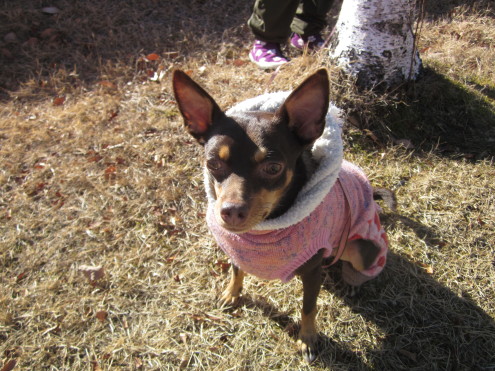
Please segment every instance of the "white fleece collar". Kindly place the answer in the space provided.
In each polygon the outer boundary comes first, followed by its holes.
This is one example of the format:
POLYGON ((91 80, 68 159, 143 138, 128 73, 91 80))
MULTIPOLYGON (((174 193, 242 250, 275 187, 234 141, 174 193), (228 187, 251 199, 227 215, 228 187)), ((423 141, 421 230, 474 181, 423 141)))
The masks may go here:
MULTIPOLYGON (((276 218, 262 221, 252 229, 262 231, 286 228, 299 222, 309 215, 323 200, 335 183, 341 168, 343 156, 343 147, 341 135, 342 126, 341 111, 331 103, 326 118, 326 124, 323 134, 314 144, 312 148, 313 158, 318 164, 314 173, 298 194, 294 203, 286 213, 276 218)), ((291 92, 287 91, 283 91, 261 95, 241 102, 225 112, 228 116, 232 114, 252 111, 275 112, 284 102, 291 92)), ((207 170, 205 168, 204 177, 205 187, 209 203, 214 204, 215 200, 213 191, 208 180, 207 170)))

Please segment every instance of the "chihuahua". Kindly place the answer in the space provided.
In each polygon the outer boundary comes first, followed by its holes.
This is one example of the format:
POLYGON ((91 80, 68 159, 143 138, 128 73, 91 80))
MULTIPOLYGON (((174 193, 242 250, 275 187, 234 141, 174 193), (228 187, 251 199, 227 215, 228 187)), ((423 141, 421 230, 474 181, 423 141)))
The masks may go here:
POLYGON ((305 361, 312 362, 316 356, 317 330, 316 324, 317 300, 321 285, 321 272, 328 258, 332 264, 341 259, 344 282, 356 287, 379 274, 385 265, 388 243, 378 215, 380 209, 374 201, 374 192, 362 170, 336 156, 328 156, 329 163, 336 166, 320 185, 324 191, 312 192, 311 185, 320 165, 313 155, 312 148, 325 131, 329 106, 329 82, 327 70, 321 69, 307 78, 286 98, 274 112, 250 111, 227 114, 221 110, 213 98, 184 72, 176 70, 173 75, 173 90, 187 131, 204 147, 205 161, 205 183, 210 199, 207 214, 207 223, 218 244, 229 255, 232 265, 231 279, 220 299, 220 305, 233 305, 240 296, 245 274, 249 273, 264 279, 280 279, 285 282, 297 274, 303 282, 303 301, 298 342, 305 361))

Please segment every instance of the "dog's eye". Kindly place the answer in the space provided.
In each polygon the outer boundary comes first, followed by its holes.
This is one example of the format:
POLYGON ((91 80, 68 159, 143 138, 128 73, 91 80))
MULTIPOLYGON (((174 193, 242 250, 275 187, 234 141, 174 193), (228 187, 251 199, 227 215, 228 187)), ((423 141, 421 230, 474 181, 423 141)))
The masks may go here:
POLYGON ((263 170, 264 173, 270 176, 275 176, 279 174, 282 170, 283 166, 279 163, 271 162, 264 165, 263 170))
POLYGON ((222 167, 222 162, 218 160, 214 159, 212 159, 207 161, 207 166, 209 170, 213 171, 217 171, 221 169, 222 167))

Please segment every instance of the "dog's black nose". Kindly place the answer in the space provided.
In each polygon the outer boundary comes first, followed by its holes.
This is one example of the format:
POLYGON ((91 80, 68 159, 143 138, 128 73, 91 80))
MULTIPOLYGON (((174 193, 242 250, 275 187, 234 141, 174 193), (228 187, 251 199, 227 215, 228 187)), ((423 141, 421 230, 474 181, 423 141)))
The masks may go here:
POLYGON ((226 202, 222 204, 221 212, 221 216, 224 222, 232 226, 238 226, 242 224, 246 220, 248 212, 248 208, 246 204, 232 203, 230 202, 226 202))

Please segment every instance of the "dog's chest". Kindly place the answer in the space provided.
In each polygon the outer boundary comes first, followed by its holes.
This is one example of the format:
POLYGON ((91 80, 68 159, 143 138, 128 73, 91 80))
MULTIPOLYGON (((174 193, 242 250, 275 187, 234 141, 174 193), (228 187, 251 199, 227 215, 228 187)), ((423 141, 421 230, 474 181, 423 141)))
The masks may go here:
POLYGON ((324 257, 330 256, 334 247, 338 246, 341 238, 345 220, 342 216, 345 212, 345 196, 339 186, 334 185, 321 204, 306 217, 299 222, 286 228, 267 231, 253 231, 241 234, 232 233, 219 226, 215 219, 213 205, 209 205, 207 216, 208 225, 220 247, 229 256, 233 263, 246 272, 261 278, 270 280, 279 279, 285 282, 292 278, 296 269, 321 249, 325 249, 324 257))

